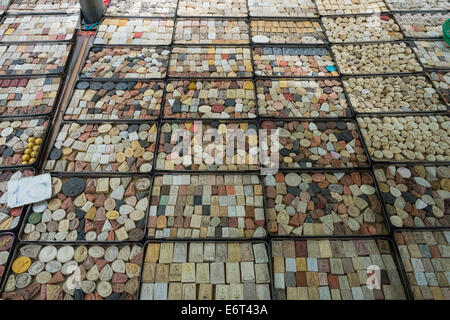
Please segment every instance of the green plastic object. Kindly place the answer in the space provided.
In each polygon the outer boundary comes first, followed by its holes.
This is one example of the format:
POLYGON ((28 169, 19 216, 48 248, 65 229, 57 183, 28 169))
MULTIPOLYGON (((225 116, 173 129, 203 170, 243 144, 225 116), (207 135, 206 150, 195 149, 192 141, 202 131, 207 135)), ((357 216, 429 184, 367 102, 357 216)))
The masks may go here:
POLYGON ((447 19, 443 25, 443 36, 445 41, 449 46, 450 44, 450 19, 447 19))

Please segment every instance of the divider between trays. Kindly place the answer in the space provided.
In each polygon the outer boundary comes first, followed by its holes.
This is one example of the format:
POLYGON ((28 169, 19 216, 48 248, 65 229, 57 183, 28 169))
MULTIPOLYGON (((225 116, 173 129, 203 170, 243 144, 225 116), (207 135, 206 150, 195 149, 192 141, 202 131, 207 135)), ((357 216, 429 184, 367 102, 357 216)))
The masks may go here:
MULTIPOLYGON (((90 173, 83 175, 76 173, 71 174, 63 175, 56 173, 50 173, 52 177, 55 177, 61 179, 67 179, 77 177, 82 179, 86 179, 113 178, 121 178, 130 177, 134 179, 148 178, 150 181, 150 185, 148 191, 148 195, 145 197, 148 201, 148 206, 146 210, 144 220, 145 220, 145 224, 143 232, 143 236, 138 240, 127 240, 123 241, 117 240, 106 240, 104 241, 92 240, 29 240, 23 239, 24 231, 27 224, 28 217, 33 213, 32 204, 30 204, 24 214, 20 229, 17 234, 17 238, 22 243, 47 242, 52 243, 63 243, 74 242, 82 244, 89 243, 96 243, 119 244, 126 242, 131 242, 135 243, 142 242, 146 237, 147 224, 149 215, 150 204, 150 200, 153 186, 153 179, 152 175, 139 173, 140 174, 122 174, 122 173, 112 176, 99 175, 95 173, 90 173)), ((50 199, 54 198, 53 195, 50 199)))

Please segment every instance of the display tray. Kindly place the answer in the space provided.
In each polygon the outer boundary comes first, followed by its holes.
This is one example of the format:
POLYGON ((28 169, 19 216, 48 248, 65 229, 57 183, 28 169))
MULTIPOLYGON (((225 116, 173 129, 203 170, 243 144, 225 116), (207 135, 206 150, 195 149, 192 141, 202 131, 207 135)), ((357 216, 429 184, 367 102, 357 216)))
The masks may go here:
POLYGON ((339 76, 340 72, 330 48, 326 45, 274 45, 266 46, 254 45, 253 50, 254 72, 256 77, 277 77, 288 78, 311 77, 315 78, 320 77, 326 77, 330 78, 339 76))
POLYGON ((43 151, 46 145, 46 141, 50 130, 51 120, 47 117, 35 117, 33 118, 6 118, 0 120, 0 127, 6 126, 1 130, 2 141, 0 145, 0 150, 2 150, 0 169, 15 169, 29 167, 39 168, 43 151), (28 154, 30 155, 26 161, 22 157, 28 154), (34 162, 29 163, 29 159, 31 159, 34 158, 34 162), (25 150, 30 150, 29 153, 25 154, 25 150), (29 127, 31 122, 33 127, 29 127), (33 152, 36 153, 33 158, 33 152), (21 137, 25 135, 23 140, 21 137), (35 146, 37 150, 33 150, 35 146), (9 136, 10 138, 6 140, 9 136))
POLYGON ((166 77, 169 59, 170 47, 160 46, 127 46, 122 45, 114 47, 102 46, 92 46, 80 72, 80 79, 86 79, 99 80, 103 79, 118 80, 122 79, 131 80, 137 80, 162 79, 166 77), (105 61, 105 56, 110 57, 112 54, 112 58, 105 61), (126 68, 126 72, 121 71, 126 68))
POLYGON ((53 75, 49 75, 45 77, 35 76, 17 76, 9 78, 0 78, 0 120, 2 117, 9 118, 35 116, 50 116, 54 111, 58 104, 64 83, 63 78, 53 75))
POLYGON ((23 15, 9 14, 3 17, 0 28, 0 43, 26 43, 30 44, 42 41, 70 41, 74 39, 76 30, 80 28, 80 14, 63 13, 57 14, 48 14, 44 13, 38 14, 23 15), (52 25, 52 28, 47 28, 46 25, 52 25), (57 34, 50 34, 53 30, 57 34), (42 33, 38 33, 39 29, 42 33))
POLYGON ((365 116, 385 114, 386 115, 410 115, 426 113, 446 114, 450 108, 434 84, 425 73, 415 74, 400 73, 396 75, 378 75, 370 76, 364 75, 346 76, 342 77, 349 104, 356 116, 365 116), (365 108, 368 112, 362 111, 358 104, 366 105, 365 108), (393 107, 394 104, 397 110, 392 111, 383 109, 393 107), (374 99, 374 95, 378 95, 377 100, 371 101, 369 99, 374 99), (362 88, 357 90, 352 94, 353 90, 358 87, 362 88), (371 108, 376 110, 371 111, 371 108))
POLYGON ((386 235, 390 234, 390 227, 386 221, 387 217, 381 204, 382 200, 372 172, 366 169, 343 171, 337 169, 330 171, 307 171, 295 172, 282 170, 273 176, 265 176, 264 180, 266 195, 266 208, 269 232, 272 237, 284 237, 290 239, 294 237, 310 238, 323 237, 350 237, 386 235))
POLYGON ((164 174, 156 172, 153 178, 153 184, 152 195, 150 199, 150 210, 146 233, 147 239, 154 240, 162 239, 169 240, 196 240, 256 240, 265 239, 267 235, 267 217, 264 210, 267 203, 263 186, 263 178, 256 173, 249 174, 245 173, 236 174, 228 173, 176 174, 164 174))
POLYGON ((103 17, 99 23, 94 40, 94 45, 114 46, 129 45, 135 46, 138 45, 171 45, 173 38, 175 20, 173 19, 140 17, 136 18, 128 17, 103 17), (120 37, 124 34, 133 34, 132 39, 120 37))
POLYGON ((140 300, 166 300, 170 299, 185 300, 271 300, 271 260, 267 243, 258 241, 233 242, 213 241, 208 242, 198 241, 148 241, 145 246, 146 252, 142 270, 140 300))
POLYGON ((448 142, 448 132, 447 128, 449 117, 445 115, 421 113, 420 115, 410 115, 408 114, 388 116, 382 115, 358 116, 357 119, 368 153, 373 164, 405 164, 434 163, 438 165, 448 163, 450 159, 447 148, 445 147, 448 142), (375 132, 380 139, 389 135, 388 141, 382 149, 378 142, 371 139, 375 132), (393 130, 397 131, 402 130, 402 138, 406 141, 401 147, 398 147, 399 141, 391 139, 396 138, 396 133, 392 133, 393 130), (420 135, 414 134, 420 129, 420 135), (427 144, 423 141, 424 138, 428 139, 427 144), (432 141, 430 137, 434 139, 439 141, 432 141), (377 146, 371 146, 375 142, 377 146), (426 154, 427 150, 432 153, 426 154), (369 123, 371 127, 367 130, 369 123), (429 148, 432 143, 433 148, 429 148), (415 152, 420 152, 420 157, 417 153, 415 152), (432 131, 438 131, 436 134, 432 131), (395 121, 395 125, 391 124, 395 121))
POLYGON ((151 173, 153 166, 158 130, 157 123, 153 121, 139 122, 119 122, 121 123, 90 121, 62 122, 52 148, 49 153, 47 161, 43 166, 43 171, 63 174, 75 174, 79 175, 95 173, 101 175, 108 175, 122 173, 151 173))
POLYGON ((399 256, 393 241, 389 238, 383 237, 374 237, 370 238, 348 238, 296 239, 288 240, 281 238, 273 238, 270 242, 272 256, 273 272, 274 300, 385 300, 405 300, 409 298, 409 293, 399 256), (369 289, 369 284, 373 286, 373 289, 369 289), (374 269, 368 270, 368 266, 374 269))
POLYGON ((381 43, 386 42, 392 42, 403 41, 405 37, 394 15, 386 13, 380 14, 374 14, 369 13, 365 14, 345 15, 336 15, 323 17, 322 20, 329 42, 335 44, 357 43, 362 44, 369 44, 373 42, 381 43), (346 39, 350 37, 350 41, 346 39))
POLYGON ((165 91, 165 97, 161 115, 163 119, 167 119, 206 120, 211 119, 232 120, 251 120, 257 118, 257 111, 255 93, 255 86, 253 80, 249 79, 197 78, 169 78, 166 84, 165 91))
POLYGON ((250 173, 254 173, 260 170, 258 151, 258 122, 254 121, 248 121, 237 119, 229 119, 227 120, 165 120, 161 121, 160 133, 158 139, 158 153, 156 157, 155 170, 160 172, 191 173, 213 172, 250 173), (233 157, 227 160, 225 148, 223 153, 212 150, 215 145, 211 139, 215 133, 209 130, 204 137, 199 137, 209 129, 217 129, 217 133, 222 135, 222 141, 218 144, 224 146, 229 143, 233 143, 233 157), (189 136, 189 141, 194 138, 196 139, 201 138, 191 150, 190 154, 185 154, 184 149, 189 152, 186 143, 189 136), (236 140, 241 144, 244 142, 243 146, 245 150, 240 150, 237 153, 238 144, 236 140), (200 145, 204 150, 201 158, 198 149, 200 145), (206 152, 210 152, 209 156, 205 157, 206 152), (181 153, 188 157, 180 157, 181 153), (178 155, 173 153, 178 150, 178 155))
POLYGON ((3 283, 3 282, 6 277, 6 272, 11 262, 14 249, 14 246, 15 238, 13 233, 5 232, 0 232, 0 288, 3 283))
POLYGON ((253 78, 253 69, 252 50, 250 46, 246 45, 188 45, 174 45, 171 50, 168 72, 168 77, 183 78, 253 78))
POLYGON ((420 63, 411 45, 408 41, 399 41, 397 42, 374 42, 361 44, 357 43, 353 43, 335 44, 331 45, 331 50, 337 65, 342 75, 347 76, 362 75, 366 76, 389 75, 397 75, 401 73, 406 73, 410 74, 423 72, 423 67, 420 63), (392 67, 386 66, 385 62, 389 61, 393 55, 399 58, 395 62, 393 59, 392 67), (355 66, 363 62, 366 63, 363 70, 355 70, 355 66), (345 60, 341 55, 339 50, 345 50, 345 60), (405 55, 403 51, 409 48, 409 52, 405 55), (386 54, 386 48, 393 51, 386 54), (351 65, 346 63, 346 61, 351 61, 351 65), (384 58, 384 62, 378 61, 384 58), (396 67, 403 65, 407 68, 401 67, 396 67), (402 60, 399 59, 401 54, 402 60), (374 65, 373 61, 377 62, 374 65))
POLYGON ((73 242, 64 243, 32 242, 16 246, 14 257, 11 261, 8 272, 2 287, 2 299, 9 300, 109 300, 136 300, 139 295, 139 281, 142 270, 143 246, 139 243, 124 242, 120 244, 100 243, 91 243, 81 244, 73 242), (81 273, 86 272, 87 281, 77 280, 78 269, 81 273), (75 288, 68 287, 69 283, 73 283, 75 288), (14 283, 9 277, 16 278, 14 283), (105 247, 109 248, 116 247, 107 251, 105 247), (31 268, 32 275, 29 274, 31 268), (17 281, 20 285, 16 286, 17 281), (100 280, 100 278, 109 280, 100 280))
POLYGON ((430 164, 426 165, 419 164, 401 165, 390 165, 378 165, 374 166, 374 176, 381 195, 383 205, 390 225, 392 229, 405 228, 413 228, 419 230, 423 228, 431 228, 438 229, 450 227, 450 214, 445 204, 449 199, 447 196, 449 190, 447 185, 449 165, 434 165, 430 164))
POLYGON ((36 44, 37 43, 26 44, 22 43, 8 44, 4 43, 0 45, 0 59, 4 62, 2 67, 0 67, 0 78, 25 75, 30 76, 62 75, 66 73, 66 65, 71 59, 74 53, 75 47, 72 42, 43 42, 36 44))
POLYGON ((64 120, 85 121, 142 121, 155 120, 160 117, 161 107, 164 100, 164 81, 158 80, 135 81, 134 79, 107 79, 103 78, 100 80, 80 80, 76 82, 72 91, 71 99, 64 112, 64 120))
POLYGON ((411 299, 416 300, 450 300, 448 279, 444 276, 448 269, 448 258, 445 252, 448 251, 450 237, 449 233, 449 229, 444 230, 425 229, 427 230, 396 230, 394 236, 405 273, 411 299))
POLYGON ((33 176, 35 172, 34 168, 28 168, 30 169, 18 170, 19 171, 11 170, 4 170, 0 171, 0 217, 0 232, 5 231, 9 231, 14 233, 20 226, 26 211, 27 205, 23 206, 14 208, 9 208, 7 205, 7 196, 6 198, 7 185, 11 178, 18 179, 29 176, 33 176))
POLYGON ((316 78, 258 78, 256 80, 256 89, 258 108, 258 112, 261 119, 272 118, 283 118, 309 120, 313 120, 318 118, 331 119, 337 118, 342 119, 349 118, 353 119, 353 112, 350 106, 348 96, 340 79, 316 78))

